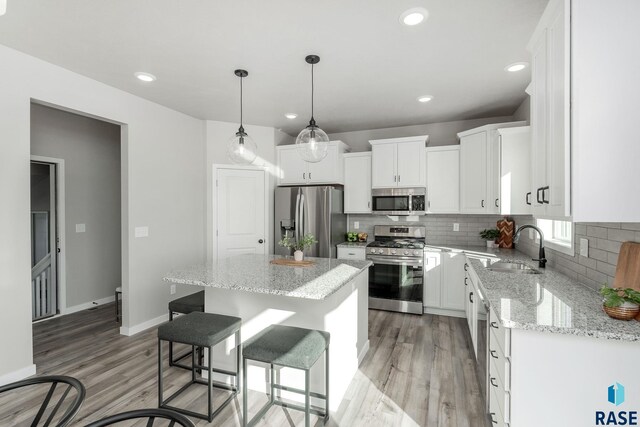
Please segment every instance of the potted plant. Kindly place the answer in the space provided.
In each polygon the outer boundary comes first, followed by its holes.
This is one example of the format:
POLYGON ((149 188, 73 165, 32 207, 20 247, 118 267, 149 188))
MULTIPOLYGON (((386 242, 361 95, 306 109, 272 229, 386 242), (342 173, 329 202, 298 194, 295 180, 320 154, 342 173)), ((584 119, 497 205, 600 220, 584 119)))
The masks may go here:
POLYGON ((313 234, 306 234, 299 240, 294 239, 293 237, 285 236, 279 243, 279 245, 284 247, 289 248, 294 250, 294 260, 299 262, 304 260, 304 254, 303 252, 305 249, 310 247, 317 242, 313 234))
POLYGON ((630 320, 636 317, 640 311, 640 292, 630 288, 610 288, 605 284, 600 290, 600 294, 604 297, 603 304, 603 309, 610 317, 622 320, 630 320))
POLYGON ((500 231, 497 229, 485 229, 479 233, 480 237, 486 241, 487 248, 494 248, 495 246, 496 239, 498 239, 500 235, 500 231))

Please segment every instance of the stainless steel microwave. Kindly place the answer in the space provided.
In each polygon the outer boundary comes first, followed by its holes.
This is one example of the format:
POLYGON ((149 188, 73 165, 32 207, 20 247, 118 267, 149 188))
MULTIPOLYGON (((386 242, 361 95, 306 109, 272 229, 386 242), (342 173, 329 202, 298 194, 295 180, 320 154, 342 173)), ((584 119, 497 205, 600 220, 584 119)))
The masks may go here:
POLYGON ((372 213, 375 214, 400 216, 417 215, 423 215, 427 212, 425 210, 426 204, 426 188, 422 187, 414 188, 402 188, 372 189, 372 213))

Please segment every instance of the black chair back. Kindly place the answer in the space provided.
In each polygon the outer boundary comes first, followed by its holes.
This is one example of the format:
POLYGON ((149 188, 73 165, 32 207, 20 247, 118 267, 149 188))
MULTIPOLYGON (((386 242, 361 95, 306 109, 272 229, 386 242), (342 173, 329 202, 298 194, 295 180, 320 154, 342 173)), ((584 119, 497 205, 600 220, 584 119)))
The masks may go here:
POLYGON ((31 427, 48 427, 52 426, 59 427, 64 427, 68 426, 79 410, 84 400, 86 393, 85 388, 81 382, 74 378, 66 376, 42 376, 16 382, 0 387, 0 394, 27 387, 44 384, 51 384, 44 400, 40 406, 36 415, 31 424, 31 427), (70 401, 66 410, 60 418, 52 424, 56 416, 65 403, 65 401, 70 401), (56 390, 59 387, 66 387, 55 403, 51 402, 56 390), (77 395, 73 399, 69 396, 70 392, 75 389, 77 395), (47 413, 47 411, 51 406, 51 410, 47 413))
POLYGON ((158 409, 149 409, 135 410, 114 415, 86 425, 86 427, 98 427, 109 426, 121 422, 136 419, 147 419, 148 421, 146 425, 148 427, 152 427, 157 419, 162 419, 170 421, 168 427, 180 426, 185 427, 196 427, 188 418, 183 415, 171 410, 156 408, 158 409))

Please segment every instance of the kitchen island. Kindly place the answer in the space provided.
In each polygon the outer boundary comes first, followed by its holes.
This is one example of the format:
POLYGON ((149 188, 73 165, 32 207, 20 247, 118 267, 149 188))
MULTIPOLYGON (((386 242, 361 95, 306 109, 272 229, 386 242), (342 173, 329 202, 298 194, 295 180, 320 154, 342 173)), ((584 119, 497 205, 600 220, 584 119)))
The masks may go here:
MULTIPOLYGON (((246 254, 205 264, 174 269, 163 278, 166 282, 205 287, 205 312, 236 316, 243 319, 242 340, 245 341, 272 324, 279 324, 326 331, 330 333, 330 410, 336 411, 349 385, 368 349, 368 273, 369 261, 308 258, 304 260, 315 262, 310 267, 275 265, 270 262, 282 256, 246 254)), ((234 366, 234 340, 230 337, 225 343, 218 346, 214 352, 214 361, 220 368, 232 370, 234 366)), ((304 388, 304 376, 302 371, 281 368, 277 375, 278 382, 291 387, 304 388)), ((249 389, 266 392, 264 365, 249 365, 249 389)), ((311 390, 324 394, 324 364, 321 358, 311 371, 311 390)), ((299 395, 283 392, 282 397, 299 400, 299 395)), ((312 400, 312 404, 323 406, 321 401, 312 400)), ((230 381, 222 376, 218 380, 230 381)))

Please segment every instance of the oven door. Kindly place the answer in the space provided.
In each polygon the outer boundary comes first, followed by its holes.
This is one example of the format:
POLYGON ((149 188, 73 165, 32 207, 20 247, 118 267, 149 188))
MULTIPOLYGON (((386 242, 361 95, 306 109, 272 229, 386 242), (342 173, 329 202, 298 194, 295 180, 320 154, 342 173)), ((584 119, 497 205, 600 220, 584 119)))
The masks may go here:
POLYGON ((373 261, 373 265, 369 269, 369 308, 418 314, 423 314, 423 258, 397 257, 386 257, 368 256, 367 260, 373 261))

